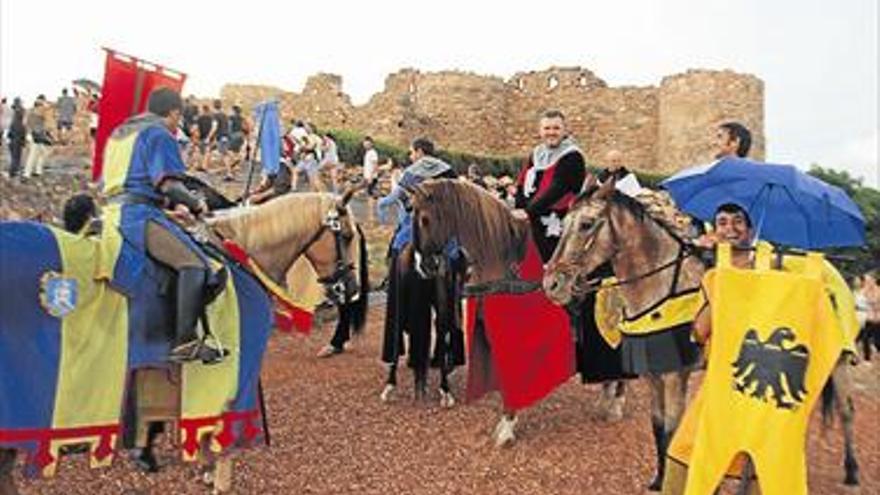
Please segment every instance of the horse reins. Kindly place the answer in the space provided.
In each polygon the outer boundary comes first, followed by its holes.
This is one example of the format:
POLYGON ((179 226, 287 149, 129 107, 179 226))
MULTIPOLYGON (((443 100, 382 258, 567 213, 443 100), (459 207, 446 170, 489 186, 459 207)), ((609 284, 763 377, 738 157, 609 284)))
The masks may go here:
MULTIPOLYGON (((576 276, 573 286, 575 293, 581 295, 605 289, 628 285, 650 277, 674 267, 673 279, 668 292, 662 301, 676 296, 675 290, 679 280, 682 267, 684 260, 695 255, 696 246, 683 240, 665 225, 652 217, 646 214, 648 218, 663 229, 678 245, 678 253, 674 258, 645 272, 630 278, 616 281, 612 283, 603 285, 601 277, 584 280, 580 275, 576 276)), ((588 239, 588 243, 594 240, 601 226, 607 221, 615 247, 610 259, 614 258, 619 254, 618 245, 619 236, 609 214, 607 205, 603 215, 608 215, 593 226, 588 239)), ((563 265, 564 269, 577 264, 575 262, 569 262, 563 265)))

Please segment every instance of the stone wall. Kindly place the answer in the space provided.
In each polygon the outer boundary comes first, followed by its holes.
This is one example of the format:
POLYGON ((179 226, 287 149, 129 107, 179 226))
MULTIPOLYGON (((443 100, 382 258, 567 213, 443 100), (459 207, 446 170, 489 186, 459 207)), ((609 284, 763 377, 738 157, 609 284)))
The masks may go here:
POLYGON ((763 159, 765 155, 763 82, 755 76, 738 74, 731 71, 716 71, 692 70, 685 73, 667 77, 662 80, 659 90, 658 168, 662 170, 676 169, 689 163, 704 163, 712 160, 715 128, 719 124, 729 120, 737 120, 751 130, 753 138, 751 157, 763 159))
POLYGON ((552 67, 546 70, 518 73, 509 79, 457 71, 425 73, 412 69, 403 69, 386 77, 384 90, 373 95, 367 103, 356 107, 342 90, 342 79, 336 75, 320 74, 310 77, 300 94, 266 86, 225 85, 220 95, 228 106, 237 101, 248 110, 256 103, 269 97, 278 97, 285 122, 295 117, 310 121, 320 128, 352 129, 404 147, 415 137, 424 135, 433 139, 443 148, 480 154, 503 156, 526 154, 537 141, 537 118, 544 109, 557 108, 565 112, 572 134, 582 145, 591 164, 602 165, 605 154, 612 149, 620 150, 631 167, 645 171, 667 172, 711 160, 714 130, 718 123, 729 120, 741 121, 751 129, 755 139, 752 156, 761 159, 764 155, 763 113, 763 82, 755 76, 727 71, 694 70, 664 78, 659 86, 637 87, 611 87, 589 70, 578 67, 552 67))

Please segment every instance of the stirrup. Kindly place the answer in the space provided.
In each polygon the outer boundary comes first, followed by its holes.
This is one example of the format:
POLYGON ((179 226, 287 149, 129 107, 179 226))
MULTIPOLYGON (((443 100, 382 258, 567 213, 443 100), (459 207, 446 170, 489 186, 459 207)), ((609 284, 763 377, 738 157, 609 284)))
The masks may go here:
POLYGON ((227 349, 217 349, 204 344, 199 347, 198 358, 206 365, 212 365, 221 363, 230 353, 227 349))
POLYGON ((171 350, 168 360, 172 362, 181 363, 190 362, 199 359, 199 355, 202 345, 201 340, 196 339, 177 346, 171 350))
POLYGON ((199 359, 206 365, 219 364, 226 356, 230 355, 230 351, 224 347, 218 338, 212 333, 208 333, 201 342, 201 345, 199 351, 199 359))
POLYGON ((181 345, 172 350, 168 359, 170 362, 181 363, 181 364, 190 362, 199 361, 207 365, 217 364, 223 361, 224 358, 230 354, 229 351, 221 347, 213 347, 203 340, 195 340, 181 345))

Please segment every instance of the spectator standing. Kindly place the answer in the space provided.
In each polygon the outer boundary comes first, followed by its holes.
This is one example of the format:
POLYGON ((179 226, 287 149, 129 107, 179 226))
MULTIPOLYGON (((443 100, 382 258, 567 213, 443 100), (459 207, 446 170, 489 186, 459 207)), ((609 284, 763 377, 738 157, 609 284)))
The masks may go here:
POLYGON ((230 136, 229 119, 223 109, 221 100, 217 99, 213 103, 214 112, 212 116, 213 120, 212 136, 212 140, 220 156, 221 165, 225 172, 224 181, 229 181, 233 180, 233 171, 228 156, 228 152, 230 136))
POLYGON ((862 344, 865 360, 870 362, 872 355, 872 351, 880 351, 880 288, 877 283, 876 276, 874 273, 870 272, 863 275, 861 279, 861 286, 856 295, 857 302, 862 308, 865 321, 859 336, 858 341, 862 344))
POLYGON ((201 164, 195 168, 205 172, 210 161, 211 145, 211 134, 214 122, 208 105, 202 105, 201 112, 196 118, 196 127, 198 134, 198 148, 201 155, 201 164))
POLYGON ((186 99, 184 103, 184 108, 182 114, 182 121, 181 125, 184 133, 188 140, 185 153, 187 167, 191 166, 195 149, 198 144, 198 134, 196 128, 196 119, 199 114, 199 109, 194 96, 190 95, 186 99))
POLYGON ((304 122, 300 120, 294 120, 293 125, 289 133, 290 137, 294 140, 295 147, 297 150, 305 145, 307 137, 309 133, 305 126, 304 122))
POLYGON ((368 197, 374 197, 375 193, 375 188, 378 181, 378 154, 374 147, 373 139, 370 136, 366 136, 362 144, 364 149, 363 164, 363 177, 367 187, 367 193, 368 197))
POLYGON ((21 102, 20 98, 15 98, 12 105, 11 110, 12 114, 7 133, 9 142, 10 162, 9 174, 10 178, 17 177, 21 171, 21 161, 22 153, 27 141, 28 132, 25 123, 25 111, 21 102))
POLYGON ((0 101, 0 148, 2 148, 5 138, 5 134, 8 130, 10 126, 12 119, 12 110, 7 104, 7 98, 3 97, 0 101))
POLYGON ((242 152, 245 146, 250 130, 250 124, 246 117, 242 114, 242 109, 238 104, 232 106, 232 113, 229 117, 229 130, 230 134, 229 147, 231 154, 231 163, 230 168, 234 169, 240 164, 242 157, 242 152))
MULTIPOLYGON (((87 105, 87 109, 89 113, 89 134, 92 146, 94 146, 98 126, 99 100, 98 95, 93 92, 90 96, 89 101, 87 105)), ((94 148, 91 153, 94 157, 94 148)))
POLYGON ((76 99, 68 94, 68 89, 64 88, 56 104, 57 112, 57 126, 59 142, 63 144, 68 144, 77 111, 76 99))
POLYGON ((39 95, 35 102, 32 110, 27 114, 27 126, 29 130, 29 150, 25 166, 24 177, 39 176, 43 173, 43 167, 49 152, 49 147, 52 143, 51 136, 46 128, 46 117, 47 109, 45 95, 39 95))
POLYGON ((320 170, 327 170, 330 176, 331 184, 331 188, 334 193, 339 192, 339 177, 342 167, 338 154, 338 147, 333 136, 329 131, 323 135, 320 147, 322 152, 320 163, 320 170))

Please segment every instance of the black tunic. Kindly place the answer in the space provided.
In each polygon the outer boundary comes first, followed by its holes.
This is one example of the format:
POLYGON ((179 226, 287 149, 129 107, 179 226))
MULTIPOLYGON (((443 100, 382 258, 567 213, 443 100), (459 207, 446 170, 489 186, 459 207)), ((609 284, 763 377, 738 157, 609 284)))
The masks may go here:
MULTIPOLYGON (((532 234, 542 259, 546 263, 552 256, 561 237, 548 235, 548 228, 542 220, 555 213, 561 220, 568 211, 566 197, 572 197, 580 192, 586 176, 586 167, 583 155, 579 152, 569 152, 561 157, 555 165, 536 173, 535 183, 539 185, 537 190, 529 198, 524 188, 523 180, 519 180, 516 197, 516 207, 525 209, 528 214, 532 228, 532 234), (549 173, 553 175, 548 179, 543 176, 549 173)), ((634 377, 622 371, 620 350, 612 348, 599 333, 594 317, 595 301, 595 293, 589 293, 583 301, 567 308, 577 338, 576 345, 576 356, 577 368, 583 381, 592 383, 634 377)), ((610 265, 606 264, 597 269, 607 276, 612 276, 610 265)), ((530 160, 526 168, 532 165, 530 160)))

